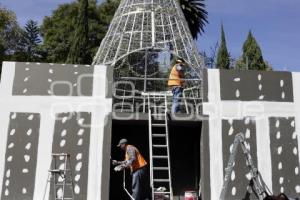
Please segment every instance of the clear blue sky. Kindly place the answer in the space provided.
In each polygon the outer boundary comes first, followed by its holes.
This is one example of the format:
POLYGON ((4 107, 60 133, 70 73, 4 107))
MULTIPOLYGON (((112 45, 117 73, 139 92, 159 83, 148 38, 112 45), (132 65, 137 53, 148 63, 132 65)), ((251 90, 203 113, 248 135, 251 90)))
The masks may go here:
MULTIPOLYGON (((241 54, 242 44, 246 38, 248 31, 251 29, 261 47, 265 59, 277 70, 300 71, 300 0, 254 0, 250 1, 242 0, 206 0, 207 10, 209 13, 209 23, 205 29, 205 33, 198 39, 197 44, 199 50, 209 52, 211 47, 220 39, 220 25, 223 21, 226 36, 228 49, 233 57, 238 58, 241 54)), ((19 23, 23 26, 28 19, 32 19, 41 22, 44 16, 49 15, 59 4, 73 1, 71 0, 27 0, 23 1, 17 0, 0 0, 0 4, 16 12, 19 23)))
POLYGON ((300 0, 253 0, 249 1, 245 0, 206 0, 207 9, 209 13, 209 25, 206 25, 205 32, 200 38, 198 42, 198 49, 208 51, 220 38, 220 25, 223 21, 226 36, 228 49, 233 57, 239 57, 242 52, 242 46, 247 36, 249 29, 251 29, 263 52, 264 58, 266 60, 277 70, 300 71, 300 0))

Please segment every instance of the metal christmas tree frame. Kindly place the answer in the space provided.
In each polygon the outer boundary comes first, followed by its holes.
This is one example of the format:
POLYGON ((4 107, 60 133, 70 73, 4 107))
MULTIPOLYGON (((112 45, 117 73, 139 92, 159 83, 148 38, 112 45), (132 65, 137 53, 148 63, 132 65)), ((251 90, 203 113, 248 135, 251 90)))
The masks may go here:
MULTIPOLYGON (((93 64, 100 64, 109 65, 114 67, 114 77, 115 81, 127 79, 134 83, 136 91, 144 92, 153 91, 163 91, 167 90, 166 81, 174 61, 178 57, 183 58, 189 66, 185 74, 185 79, 202 79, 202 70, 204 66, 203 60, 200 56, 197 50, 181 8, 177 0, 121 0, 120 4, 115 14, 108 31, 100 46, 98 51, 94 59, 93 64)), ((200 83, 200 81, 197 83, 193 82, 188 84, 190 88, 200 83)), ((123 94, 126 95, 126 90, 123 94)))

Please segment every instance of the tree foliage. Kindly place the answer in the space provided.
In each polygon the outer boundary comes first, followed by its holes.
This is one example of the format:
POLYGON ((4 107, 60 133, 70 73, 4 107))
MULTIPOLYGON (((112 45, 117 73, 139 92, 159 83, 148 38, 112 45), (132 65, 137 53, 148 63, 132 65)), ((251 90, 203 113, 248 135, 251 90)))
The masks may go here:
POLYGON ((21 36, 21 29, 18 24, 17 21, 15 13, 2 7, 0 7, 0 43, 2 51, 2 53, 7 54, 13 54, 17 47, 16 43, 17 45, 20 42, 21 36))
POLYGON ((11 61, 9 60, 26 62, 28 61, 39 62, 44 60, 44 53, 41 48, 40 44, 42 41, 40 35, 39 27, 36 21, 30 20, 26 23, 25 27, 22 29, 17 22, 15 13, 0 6, 0 67, 4 60, 11 61))
POLYGON ((43 37, 44 41, 43 47, 47 52, 47 62, 54 62, 63 63, 65 62, 69 52, 75 28, 76 17, 78 13, 78 5, 76 2, 72 2, 72 3, 60 5, 57 9, 53 11, 52 16, 44 18, 41 28, 41 33, 43 37))
MULTIPOLYGON (((205 26, 208 22, 208 13, 205 8, 205 0, 178 0, 188 25, 189 29, 191 32, 193 39, 197 39, 198 34, 200 34, 204 32, 204 28, 205 26)), ((108 0, 108 3, 112 5, 118 5, 120 2, 120 0, 108 0)))
POLYGON ((223 24, 221 26, 221 42, 220 46, 218 50, 217 59, 216 67, 222 69, 229 69, 230 67, 230 56, 227 49, 225 35, 223 24))
MULTIPOLYGON (((74 49, 80 49, 84 43, 85 45, 85 59, 90 60, 79 63, 91 63, 91 58, 95 55, 101 41, 104 37, 114 13, 118 5, 118 0, 109 0, 99 5, 97 5, 95 1, 90 0, 88 7, 88 30, 89 31, 84 31, 86 25, 84 25, 80 28, 79 20, 78 16, 80 15, 80 2, 74 2, 60 5, 56 10, 54 10, 51 16, 45 17, 41 29, 44 40, 43 47, 47 50, 48 54, 47 58, 49 62, 53 62, 64 63, 68 57, 79 57, 75 55, 74 49), (83 42, 82 34, 86 34, 88 32, 88 41, 83 42)), ((68 59, 70 62, 75 63, 75 60, 68 59)))
POLYGON ((207 17, 208 13, 205 9, 205 5, 204 0, 179 0, 179 2, 186 20, 187 22, 193 38, 196 39, 197 39, 198 34, 200 34, 205 31, 204 30, 205 25, 208 23, 207 17))
POLYGON ((241 58, 237 61, 236 68, 241 69, 260 70, 267 70, 268 67, 267 66, 263 58, 262 52, 259 45, 250 30, 247 37, 247 38, 243 45, 243 54, 241 58))
POLYGON ((75 29, 75 33, 70 50, 68 56, 67 63, 70 63, 87 64, 91 62, 91 57, 88 52, 88 26, 89 22, 88 17, 88 4, 89 6, 88 0, 79 0, 78 18, 76 21, 75 29))
POLYGON ((1 76, 2 62, 5 60, 10 60, 11 54, 12 56, 17 49, 21 38, 21 29, 18 24, 17 21, 15 13, 5 8, 0 6, 0 74, 1 76))
MULTIPOLYGON (((48 62, 65 63, 67 60, 72 63, 90 63, 107 31, 114 14, 119 5, 120 0, 108 0, 98 5, 95 0, 79 0, 74 2, 59 5, 57 9, 49 16, 45 17, 40 28, 34 21, 29 21, 26 25, 23 31, 19 26, 14 13, 0 6, 0 57, 1 61, 5 59, 9 60, 13 59, 17 61, 41 61, 48 62)), ((205 8, 204 0, 178 0, 186 18, 193 37, 196 38, 199 33, 203 32, 205 24, 207 23, 207 12, 205 8)))
POLYGON ((217 50, 219 49, 219 43, 217 42, 212 46, 211 46, 209 51, 208 52, 204 51, 203 51, 200 53, 204 60, 205 66, 209 68, 214 68, 216 65, 217 50))
POLYGON ((43 60, 42 59, 42 51, 40 48, 41 39, 40 34, 40 30, 37 22, 32 20, 29 20, 22 31, 22 35, 18 50, 15 54, 14 57, 21 56, 23 56, 26 61, 34 62, 43 60))

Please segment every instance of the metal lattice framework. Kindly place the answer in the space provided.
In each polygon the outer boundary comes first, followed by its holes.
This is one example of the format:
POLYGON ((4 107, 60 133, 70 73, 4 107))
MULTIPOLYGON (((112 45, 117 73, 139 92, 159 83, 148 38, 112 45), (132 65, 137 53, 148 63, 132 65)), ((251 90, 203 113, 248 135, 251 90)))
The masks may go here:
MULTIPOLYGON (((178 56, 185 59, 192 69, 193 77, 202 78, 203 59, 199 55, 193 40, 183 13, 177 0, 122 0, 117 10, 106 35, 102 42, 98 51, 94 59, 93 64, 103 64, 115 66, 121 60, 137 52, 150 52, 168 52, 174 56, 178 56)), ((139 54, 135 54, 135 57, 140 57, 140 62, 146 57, 139 54)))
MULTIPOLYGON (((185 102, 188 101, 187 97, 192 97, 192 101, 202 98, 201 91, 202 70, 204 63, 197 50, 178 0, 121 0, 120 4, 115 14, 108 31, 100 46, 98 51, 94 59, 93 64, 101 64, 108 65, 114 68, 114 81, 117 85, 114 88, 114 110, 128 111, 147 112, 146 106, 147 102, 142 94, 146 92, 161 92, 165 93, 169 89, 166 82, 168 79, 171 68, 174 64, 174 60, 178 57, 183 58, 186 62, 188 67, 185 68, 185 79, 191 81, 186 81, 185 93, 185 102)), ((193 108, 197 107, 195 102, 191 104, 193 108)))

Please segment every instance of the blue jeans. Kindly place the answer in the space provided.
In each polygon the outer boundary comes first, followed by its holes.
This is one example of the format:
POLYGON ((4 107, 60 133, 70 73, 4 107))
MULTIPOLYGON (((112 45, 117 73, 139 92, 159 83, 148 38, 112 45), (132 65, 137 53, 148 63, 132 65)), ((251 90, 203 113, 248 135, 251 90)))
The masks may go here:
POLYGON ((147 186, 146 167, 142 167, 144 168, 141 168, 132 173, 132 197, 136 200, 142 200, 147 199, 147 186))
POLYGON ((171 112, 172 110, 172 113, 178 113, 180 110, 180 100, 181 102, 180 98, 182 97, 183 88, 179 86, 174 86, 172 89, 173 99, 172 108, 171 112))

